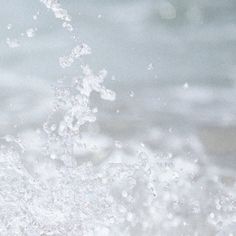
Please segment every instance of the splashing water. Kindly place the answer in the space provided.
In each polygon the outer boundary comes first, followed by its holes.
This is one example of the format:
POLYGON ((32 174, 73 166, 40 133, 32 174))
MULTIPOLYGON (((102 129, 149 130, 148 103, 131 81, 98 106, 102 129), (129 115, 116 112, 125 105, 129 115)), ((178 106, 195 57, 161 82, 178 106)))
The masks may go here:
POLYGON ((12 39, 8 38, 7 37, 6 42, 10 49, 11 48, 16 48, 20 46, 20 45, 17 39, 12 39))
POLYGON ((87 45, 83 43, 80 45, 78 45, 72 49, 71 53, 68 56, 64 56, 59 58, 59 64, 60 64, 62 68, 70 67, 76 58, 78 58, 84 55, 88 55, 91 54, 91 50, 88 45, 87 45))
POLYGON ((73 27, 72 26, 69 22, 71 21, 71 18, 65 9, 62 8, 58 0, 40 0, 43 4, 53 12, 56 18, 61 19, 63 22, 62 26, 68 30, 69 31, 73 31, 73 27))
MULTIPOLYGON (((42 136, 43 146, 40 152, 42 160, 31 170, 25 165, 24 156, 27 152, 27 148, 22 146, 20 139, 9 136, 5 136, 1 141, 0 150, 0 184, 1 188, 0 197, 0 235, 77 235, 146 235, 233 235, 236 231, 236 184, 234 178, 230 179, 205 166, 204 163, 194 163, 190 160, 182 158, 174 158, 170 155, 163 156, 154 154, 144 145, 131 145, 132 155, 128 156, 123 150, 123 146, 119 144, 118 158, 112 155, 98 164, 88 160, 81 164, 79 161, 81 152, 88 147, 82 135, 87 124, 96 121, 97 108, 91 105, 90 98, 92 93, 98 93, 102 99, 113 101, 116 93, 104 87, 103 82, 108 73, 102 69, 97 75, 81 60, 82 75, 73 79, 70 86, 58 85, 55 89, 55 100, 52 112, 44 124, 42 136)), ((51 9, 56 17, 63 21, 63 27, 70 31, 73 29, 70 16, 56 0, 39 0, 51 9)), ((91 53, 90 49, 85 43, 75 47, 68 56, 62 57, 58 60, 63 68, 71 65, 75 59, 91 53)))

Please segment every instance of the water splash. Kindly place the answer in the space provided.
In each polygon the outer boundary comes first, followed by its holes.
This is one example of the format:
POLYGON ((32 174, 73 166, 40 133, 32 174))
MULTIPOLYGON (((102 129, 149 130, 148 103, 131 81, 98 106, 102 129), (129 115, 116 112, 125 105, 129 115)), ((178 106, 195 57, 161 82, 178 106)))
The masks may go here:
POLYGON ((70 162, 68 160, 73 157, 73 151, 77 146, 81 145, 80 133, 81 127, 87 123, 96 121, 96 116, 97 108, 91 108, 89 99, 92 92, 94 91, 100 94, 101 98, 107 100, 114 100, 116 96, 114 92, 105 88, 102 84, 106 75, 106 71, 100 71, 98 75, 94 75, 88 65, 82 67, 82 77, 78 79, 74 79, 72 85, 66 88, 64 86, 55 88, 55 95, 56 99, 53 111, 48 120, 44 125, 44 129, 48 136, 47 154, 51 156, 53 155, 53 159, 57 158, 62 160, 66 165, 70 162), (55 124, 56 117, 60 117, 59 121, 55 124))
POLYGON ((35 36, 35 32, 37 31, 37 28, 30 28, 26 30, 26 33, 27 37, 31 38, 35 36))
MULTIPOLYGON (((26 147, 22 146, 20 140, 10 136, 6 136, 1 140, 0 149, 0 184, 1 188, 0 201, 0 235, 66 235, 70 236, 77 235, 183 235, 229 235, 235 233, 236 215, 236 186, 235 179, 220 175, 212 169, 207 167, 202 163, 195 163, 190 160, 174 157, 170 155, 163 156, 152 153, 144 144, 138 145, 130 145, 130 157, 125 151, 121 142, 116 141, 115 145, 119 152, 115 154, 119 157, 114 161, 114 151, 107 160, 96 165, 92 162, 84 161, 81 165, 77 162, 80 157, 76 152, 84 143, 82 136, 82 129, 89 123, 95 122, 97 109, 91 105, 90 97, 92 93, 98 93, 102 99, 113 101, 115 97, 115 93, 105 87, 103 83, 107 73, 104 69, 96 75, 89 67, 81 62, 82 75, 74 78, 69 86, 60 84, 55 87, 55 100, 53 109, 43 127, 44 133, 43 140, 46 140, 45 149, 40 151, 44 159, 34 165, 33 171, 28 169, 24 161, 26 147)), ((58 1, 40 0, 53 11, 56 17, 67 23, 71 21, 71 17, 61 6, 58 1)), ((86 54, 89 50, 83 53, 83 49, 79 46, 74 53, 73 49, 69 57, 69 61, 86 54)))
POLYGON ((20 45, 19 41, 16 39, 12 39, 8 38, 7 37, 6 42, 9 48, 18 48, 20 45))
POLYGON ((40 2, 41 2, 54 13, 55 17, 63 21, 63 22, 62 26, 68 30, 69 31, 73 31, 73 27, 72 26, 69 22, 71 22, 71 18, 69 14, 68 15, 67 10, 63 9, 60 4, 58 0, 40 0, 40 2))
POLYGON ((184 234, 189 235, 199 234, 214 235, 218 232, 222 235, 227 235, 224 230, 231 227, 235 218, 236 203, 235 186, 223 185, 223 180, 216 176, 204 174, 200 171, 200 167, 189 162, 169 157, 165 160, 152 154, 146 149, 139 150, 138 159, 130 163, 118 163, 106 162, 100 166, 96 166, 89 162, 71 167, 62 166, 58 167, 52 163, 37 166, 37 177, 31 176, 22 163, 20 153, 15 149, 1 149, 0 160, 1 164, 0 181, 2 188, 0 200, 1 204, 0 223, 1 235, 140 235, 180 235, 184 234))
POLYGON ((89 46, 87 44, 83 43, 80 45, 78 45, 73 48, 71 52, 68 56, 63 56, 59 58, 59 63, 62 68, 70 67, 76 58, 78 58, 84 55, 88 55, 91 54, 91 50, 89 46))

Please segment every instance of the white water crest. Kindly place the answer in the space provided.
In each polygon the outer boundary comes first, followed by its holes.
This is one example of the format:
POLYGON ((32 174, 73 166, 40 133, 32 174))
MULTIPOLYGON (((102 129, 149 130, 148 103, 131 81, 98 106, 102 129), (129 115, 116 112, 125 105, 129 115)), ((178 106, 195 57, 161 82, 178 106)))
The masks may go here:
MULTIPOLYGON (((111 107, 116 98, 115 92, 105 87, 105 80, 108 76, 107 71, 103 69, 96 74, 88 64, 83 61, 84 56, 92 55, 90 47, 84 43, 78 43, 68 55, 59 57, 59 64, 66 71, 78 59, 80 73, 66 82, 55 83, 54 92, 54 101, 47 119, 37 131, 28 135, 31 145, 26 146, 22 143, 21 138, 8 135, 1 138, 0 149, 0 235, 45 236, 88 236, 93 235, 106 236, 167 235, 235 235, 236 229, 236 183, 234 178, 225 175, 210 167, 200 158, 194 161, 183 156, 174 157, 170 154, 155 153, 144 144, 132 140, 128 143, 112 140, 102 132, 89 131, 88 125, 96 122, 98 110, 103 109, 93 105, 92 96, 110 101, 111 107)), ((57 0, 39 0, 54 13, 55 17, 63 22, 62 26, 71 34, 73 30, 72 18, 57 0)), ((168 146, 169 140, 164 140, 168 146)), ((153 68, 151 63, 148 70, 153 68)), ((177 150, 181 144, 177 143, 177 150)), ((200 151, 197 155, 204 155, 200 151)))

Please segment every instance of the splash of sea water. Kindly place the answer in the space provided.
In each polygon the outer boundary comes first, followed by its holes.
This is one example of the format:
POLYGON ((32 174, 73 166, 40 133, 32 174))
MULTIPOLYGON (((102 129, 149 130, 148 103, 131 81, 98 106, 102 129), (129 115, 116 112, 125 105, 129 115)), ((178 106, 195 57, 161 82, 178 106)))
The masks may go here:
MULTIPOLYGON (((115 100, 115 93, 105 88, 103 82, 106 76, 106 70, 100 71, 97 75, 81 60, 82 75, 72 80, 71 85, 66 87, 62 84, 55 87, 55 100, 53 109, 43 127, 42 139, 46 141, 42 150, 42 159, 33 170, 29 170, 23 161, 27 147, 23 146, 19 139, 9 136, 3 138, 0 148, 0 184, 1 188, 0 197, 0 235, 68 235, 72 236, 87 235, 227 235, 234 235, 236 231, 236 185, 234 179, 226 179, 202 164, 196 163, 180 158, 172 158, 172 156, 157 156, 143 145, 135 145, 131 148, 138 154, 124 161, 116 160, 111 156, 104 161, 97 164, 90 161, 79 162, 81 150, 89 148, 82 136, 83 129, 89 122, 95 122, 97 109, 92 107, 89 96, 93 93, 98 93, 102 99, 115 100)), ((72 32, 71 18, 67 11, 63 9, 57 0, 41 0, 63 23, 63 27, 72 32)), ((73 48, 69 55, 60 58, 59 62, 62 67, 69 67, 75 59, 91 53, 90 47, 82 43, 73 48)), ((121 151, 119 155, 125 155, 121 151)))

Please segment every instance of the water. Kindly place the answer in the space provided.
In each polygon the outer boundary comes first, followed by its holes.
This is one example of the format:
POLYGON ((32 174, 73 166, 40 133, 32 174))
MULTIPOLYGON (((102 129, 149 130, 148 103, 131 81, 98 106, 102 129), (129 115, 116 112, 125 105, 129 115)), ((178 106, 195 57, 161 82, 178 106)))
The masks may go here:
POLYGON ((235 62, 234 55, 235 21, 234 10, 236 6, 233 1, 169 1, 80 1, 62 2, 43 0, 39 1, 13 1, 2 5, 0 34, 3 39, 0 45, 2 54, 0 62, 1 109, 0 113, 1 135, 0 219, 0 235, 190 235, 234 235, 236 211, 235 180, 235 62))

